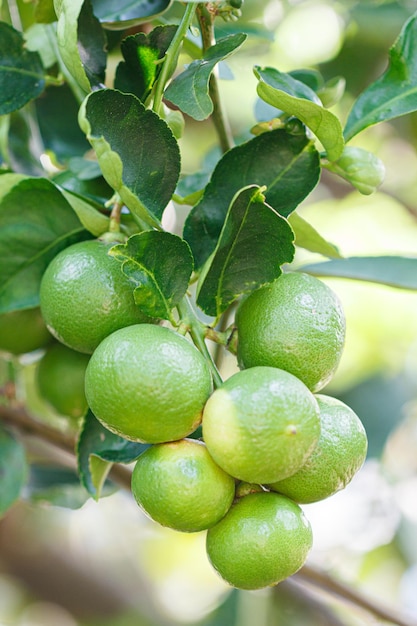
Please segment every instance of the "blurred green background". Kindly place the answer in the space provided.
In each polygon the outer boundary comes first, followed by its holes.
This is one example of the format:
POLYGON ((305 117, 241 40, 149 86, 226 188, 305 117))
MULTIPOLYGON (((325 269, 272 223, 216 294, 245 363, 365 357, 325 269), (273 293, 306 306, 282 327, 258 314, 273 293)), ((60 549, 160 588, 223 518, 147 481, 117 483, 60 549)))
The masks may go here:
MULTIPOLYGON (((214 574, 205 557, 204 534, 185 535, 161 528, 144 517, 127 493, 119 492, 73 510, 41 502, 22 501, 0 522, 0 626, 156 626, 181 624, 214 626, 325 625, 382 624, 372 616, 314 587, 303 585, 297 577, 268 592, 233 592, 214 574)), ((364 422, 369 438, 368 462, 346 490, 325 501, 305 507, 315 538, 309 564, 322 568, 378 602, 409 613, 417 622, 417 329, 417 294, 373 284, 332 279, 327 282, 341 297, 347 316, 347 345, 338 372, 326 391, 349 404, 364 422)), ((352 99, 386 68, 388 51, 405 21, 416 8, 415 0, 393 2, 381 0, 287 0, 245 0, 238 23, 218 23, 219 36, 232 28, 249 32, 248 43, 230 60, 228 80, 221 81, 221 92, 236 137, 244 137, 255 123, 256 94, 253 64, 271 65, 283 71, 316 66, 328 80, 338 75, 346 78, 346 92, 336 111, 345 121, 352 99)), ((325 173, 318 187, 301 208, 299 212, 346 255, 403 254, 417 255, 417 115, 410 115, 390 123, 385 123, 361 133, 353 143, 376 153, 386 164, 386 180, 378 192, 365 198, 342 181, 325 173)), ((181 142, 184 173, 198 172, 216 142, 210 124, 190 124, 181 142)), ((20 382, 29 385, 29 402, 34 413, 45 410, 30 387, 34 364, 24 359, 20 364, 20 382)), ((223 359, 223 375, 228 376, 237 368, 233 356, 223 359)), ((174 223, 183 219, 183 208, 175 207, 168 218, 174 223)), ((300 251, 295 262, 301 266, 315 257, 300 251)), ((1 377, 7 376, 7 363, 2 362, 1 377)), ((32 453, 42 455, 42 448, 32 445, 32 453)))

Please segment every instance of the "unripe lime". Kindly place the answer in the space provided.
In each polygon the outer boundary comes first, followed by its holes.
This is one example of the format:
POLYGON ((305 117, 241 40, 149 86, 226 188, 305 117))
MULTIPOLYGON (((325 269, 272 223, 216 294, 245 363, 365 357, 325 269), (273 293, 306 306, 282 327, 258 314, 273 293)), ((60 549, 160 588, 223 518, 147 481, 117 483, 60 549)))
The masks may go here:
POLYGON ((180 441, 155 445, 147 449, 137 460, 132 476, 132 492, 138 504, 154 521, 178 531, 189 532, 202 531, 216 524, 228 511, 233 501, 235 492, 235 482, 233 478, 218 467, 211 457, 203 443, 195 440, 184 439, 180 441))
POLYGON ((87 367, 85 388, 89 406, 97 418, 110 430, 128 439, 150 443, 159 443, 181 439, 192 433, 200 423, 204 405, 212 390, 211 374, 205 358, 186 338, 165 327, 148 324, 139 324, 120 329, 104 339, 93 354, 87 367))
POLYGON ((111 245, 98 240, 90 240, 77 243, 63 250, 51 261, 44 274, 41 282, 40 293, 41 310, 48 328, 57 339, 72 349, 91 354, 103 339, 117 329, 150 320, 143 315, 134 301, 132 284, 122 272, 120 263, 108 254, 111 245))
POLYGON ((293 475, 281 481, 274 483, 268 486, 276 491, 286 495, 299 503, 310 503, 324 499, 345 488, 363 464, 366 458, 367 446, 367 438, 365 430, 359 418, 352 409, 339 400, 325 395, 316 395, 320 410, 321 434, 316 447, 301 469, 293 475))
POLYGON ((305 562, 312 545, 312 533, 310 525, 301 508, 289 498, 272 492, 250 494, 236 501, 224 518, 207 532, 206 548, 210 562, 224 580, 237 588, 252 590, 274 585, 297 572, 305 562))
POLYGON ((319 409, 315 397, 301 381, 286 371, 270 367, 255 367, 237 373, 227 380, 211 396, 205 405, 202 424, 204 440, 211 455, 219 466, 234 477, 249 483, 267 483, 284 478, 296 472, 304 464, 316 445, 320 434, 319 409), (266 477, 281 477, 271 480, 266 477))
POLYGON ((75 351, 60 343, 55 343, 50 346, 37 364, 36 379, 40 394, 59 414, 76 419, 82 417, 87 411, 87 402, 84 389, 85 372, 89 361, 89 355, 75 351))
POLYGON ((283 274, 275 281, 255 291, 244 300, 239 307, 236 318, 238 333, 238 357, 240 368, 248 368, 261 365, 281 368, 297 376, 313 391, 318 391, 330 381, 338 365, 343 350, 345 334, 345 319, 341 304, 335 293, 323 281, 304 273, 291 272, 283 274))
POLYGON ((11 311, 0 315, 0 350, 15 355, 25 354, 44 347, 52 341, 52 336, 48 331, 43 320, 39 306, 34 308, 11 311))

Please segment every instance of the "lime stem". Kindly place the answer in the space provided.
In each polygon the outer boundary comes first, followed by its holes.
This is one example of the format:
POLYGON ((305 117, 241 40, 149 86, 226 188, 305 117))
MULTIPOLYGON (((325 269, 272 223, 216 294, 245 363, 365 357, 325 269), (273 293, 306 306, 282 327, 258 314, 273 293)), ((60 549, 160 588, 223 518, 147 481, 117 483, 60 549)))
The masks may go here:
POLYGON ((206 359, 211 370, 215 388, 219 387, 224 383, 205 342, 206 327, 198 318, 192 307, 190 301, 186 295, 181 302, 176 306, 181 319, 181 324, 185 324, 192 339, 195 345, 200 351, 206 359))
POLYGON ((191 26, 196 10, 196 3, 187 3, 183 16, 175 34, 166 52, 165 57, 160 74, 156 82, 154 94, 153 109, 158 114, 162 102, 165 86, 171 75, 175 66, 178 53, 180 47, 189 27, 191 26))

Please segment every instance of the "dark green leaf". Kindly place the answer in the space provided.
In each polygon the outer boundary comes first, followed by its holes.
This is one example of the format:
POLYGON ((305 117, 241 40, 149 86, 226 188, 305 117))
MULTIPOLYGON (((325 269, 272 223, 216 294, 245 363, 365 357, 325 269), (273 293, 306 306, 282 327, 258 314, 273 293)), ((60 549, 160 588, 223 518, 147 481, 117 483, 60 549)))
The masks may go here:
POLYGON ((346 142, 368 127, 379 122, 386 121, 413 112, 417 110, 417 13, 414 13, 405 23, 398 38, 390 50, 389 55, 389 65, 386 71, 362 93, 354 103, 349 115, 344 131, 346 142))
POLYGON ((274 130, 260 135, 226 153, 218 163, 206 188, 203 198, 191 211, 185 223, 184 236, 193 251, 196 267, 200 268, 214 250, 231 201, 238 190, 253 184, 267 187, 265 194, 267 203, 279 213, 285 217, 289 215, 317 184, 320 174, 320 163, 319 156, 312 142, 303 134, 292 135, 283 130, 274 130))
POLYGON ((25 499, 36 504, 41 503, 73 509, 79 509, 87 501, 89 497, 74 470, 60 466, 31 464, 30 469, 29 480, 25 487, 25 499))
POLYGON ((148 97, 162 66, 158 61, 163 58, 177 29, 175 25, 157 26, 150 34, 137 33, 124 39, 121 44, 121 50, 124 60, 120 62, 116 70, 114 86, 121 91, 135 94, 143 103, 148 97))
POLYGON ((302 271, 318 276, 322 276, 337 277, 379 283, 403 289, 413 290, 417 290, 417 257, 387 256, 373 256, 369 257, 353 257, 328 261, 321 263, 311 264, 302 267, 302 271))
POLYGON ((97 91, 89 95, 85 101, 80 114, 80 124, 96 152, 104 177, 113 189, 117 191, 128 208, 146 222, 157 225, 167 204, 175 190, 180 171, 180 155, 178 145, 171 131, 165 122, 154 112, 146 109, 136 97, 130 94, 124 94, 116 90, 107 89, 97 91))
POLYGON ((295 79, 291 76, 269 67, 263 68, 255 66, 255 74, 259 80, 257 90, 258 94, 264 101, 280 110, 301 120, 314 133, 324 146, 329 160, 337 160, 343 151, 344 143, 342 127, 338 118, 332 113, 323 107, 319 98, 313 90, 309 88, 306 84, 295 79))
POLYGON ((38 178, 17 178, 12 174, 6 174, 0 177, 0 255, 3 261, 0 267, 0 313, 19 308, 29 308, 39 305, 39 288, 41 277, 49 262, 60 250, 77 241, 91 237, 84 228, 71 206, 57 188, 49 180, 38 178))
POLYGON ((39 54, 28 50, 24 46, 24 40, 22 34, 4 22, 0 22, 0 116, 21 108, 27 103, 41 94, 45 86, 45 74, 39 54))
POLYGON ((154 231, 147 231, 130 237, 126 244, 120 244, 112 247, 109 253, 122 262, 122 270, 136 287, 134 291, 135 302, 144 313, 149 316, 168 320, 172 318, 171 309, 176 306, 185 295, 193 268, 193 262, 191 252, 187 243, 179 237, 168 232, 154 231))
POLYGON ((289 217, 288 220, 295 234, 295 245, 330 258, 342 258, 336 246, 326 240, 316 231, 314 227, 303 218, 296 212, 293 212, 289 217))
POLYGON ((19 497, 27 477, 27 465, 24 448, 21 443, 12 437, 7 431, 0 427, 0 517, 4 514, 19 497))
POLYGON ((60 190, 62 195, 73 209, 84 228, 97 237, 101 235, 107 231, 109 226, 109 218, 101 213, 84 199, 62 188, 60 190))
POLYGON ((77 451, 78 470, 81 482, 91 496, 98 500, 105 480, 113 463, 130 463, 140 455, 149 445, 128 441, 104 428, 92 413, 88 411, 78 440, 77 451))
POLYGON ((281 275, 280 265, 293 261, 294 251, 294 234, 287 220, 265 203, 265 197, 258 186, 250 186, 237 193, 231 204, 215 250, 202 271, 197 292, 197 303, 207 314, 217 318, 241 295, 249 293, 264 284, 271 282, 281 275))
POLYGON ((107 42, 105 34, 98 19, 94 16, 91 4, 89 0, 84 0, 78 19, 78 49, 80 58, 91 87, 102 86, 105 80, 105 74, 107 59, 106 48, 107 42))
POLYGON ((213 104, 209 94, 209 82, 211 74, 216 64, 228 57, 241 47, 248 36, 243 33, 235 33, 218 40, 218 42, 207 50, 203 58, 194 61, 187 67, 185 71, 178 75, 166 89, 164 94, 165 98, 180 108, 180 110, 195 119, 200 121, 209 117, 213 110, 213 104))
POLYGON ((94 13, 104 24, 106 28, 119 30, 132 27, 139 24, 149 22, 153 19, 167 10, 172 3, 172 0, 92 0, 94 13))

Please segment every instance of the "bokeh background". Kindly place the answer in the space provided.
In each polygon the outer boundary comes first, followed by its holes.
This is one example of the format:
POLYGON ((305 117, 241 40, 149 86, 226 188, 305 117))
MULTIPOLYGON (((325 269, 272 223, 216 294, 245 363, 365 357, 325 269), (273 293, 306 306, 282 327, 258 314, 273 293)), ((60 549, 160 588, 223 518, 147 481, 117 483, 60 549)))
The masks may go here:
MULTIPOLYGON (((0 523, 0 626, 166 626, 183 625, 232 626, 355 625, 383 623, 373 616, 296 577, 271 591, 234 592, 217 577, 206 560, 203 533, 185 535, 159 527, 143 516, 126 491, 116 491, 96 502, 88 500, 65 480, 65 471, 72 472, 71 458, 60 455, 65 488, 45 498, 41 489, 14 506, 0 523)), ((327 282, 341 298, 347 317, 347 345, 338 372, 325 391, 348 403, 364 422, 370 440, 367 463, 346 490, 325 501, 304 507, 313 527, 314 545, 308 564, 324 570, 379 604, 410 614, 417 623, 417 347, 417 293, 366 283, 332 279, 327 282)), ((254 64, 271 65, 283 71, 308 67, 320 69, 326 79, 342 75, 346 80, 346 93, 335 110, 345 121, 353 99, 386 68, 388 51, 406 19, 416 10, 415 0, 392 1, 376 0, 245 0, 239 22, 219 24, 219 35, 232 29, 248 31, 248 43, 222 69, 221 93, 236 137, 244 138, 256 119, 256 82, 252 69, 254 64)), ((386 179, 377 193, 364 197, 336 177, 325 173, 318 187, 298 211, 346 255, 417 254, 417 118, 415 114, 370 128, 352 142, 375 153, 385 162, 386 179)), ((192 174, 206 168, 217 142, 210 124, 188 124, 181 144, 184 173, 192 174)), ((33 412, 58 423, 60 417, 46 412, 33 386, 34 354, 18 362, 18 392, 33 412)), ((179 228, 186 209, 172 206, 167 217, 172 228, 179 228)), ((224 357, 221 371, 226 377, 237 369, 233 356, 224 357)), ((31 455, 51 455, 51 451, 30 439, 31 455)), ((300 267, 316 257, 300 251, 295 262, 300 267)), ((6 381, 8 362, 1 360, 0 375, 6 381)), ((19 2, 22 14, 29 9, 19 2)), ((112 53, 117 64, 117 45, 112 53)))

